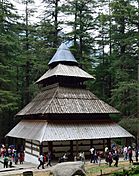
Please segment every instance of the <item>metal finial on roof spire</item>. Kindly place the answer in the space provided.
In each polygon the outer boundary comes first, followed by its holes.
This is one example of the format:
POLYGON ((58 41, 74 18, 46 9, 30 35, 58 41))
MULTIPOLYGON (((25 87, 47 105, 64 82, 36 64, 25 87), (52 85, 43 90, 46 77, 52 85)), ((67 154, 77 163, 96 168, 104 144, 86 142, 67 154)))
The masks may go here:
POLYGON ((70 51, 68 47, 67 47, 63 42, 57 50, 55 54, 49 62, 48 65, 50 65, 54 63, 67 62, 76 63, 77 65, 77 62, 73 55, 70 51))

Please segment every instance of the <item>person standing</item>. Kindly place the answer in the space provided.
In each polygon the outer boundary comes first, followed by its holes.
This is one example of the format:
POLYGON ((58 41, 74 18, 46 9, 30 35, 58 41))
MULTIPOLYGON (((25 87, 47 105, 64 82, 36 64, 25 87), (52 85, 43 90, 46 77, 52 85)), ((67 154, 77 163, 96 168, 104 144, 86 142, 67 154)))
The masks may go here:
POLYGON ((12 157, 9 157, 9 166, 11 169, 12 165, 12 157))
POLYGON ((132 149, 131 147, 128 147, 128 152, 129 162, 132 163, 133 163, 132 154, 133 156, 132 149))
POLYGON ((19 154, 19 158, 20 164, 23 164, 24 160, 24 151, 21 151, 19 154))
POLYGON ((115 150, 115 153, 113 155, 114 158, 112 158, 116 161, 115 162, 114 166, 118 167, 119 155, 117 150, 115 150))
POLYGON ((91 164, 94 159, 94 154, 95 148, 93 146, 90 150, 90 160, 91 164))
POLYGON ((49 167, 53 166, 51 164, 51 151, 48 151, 48 156, 47 154, 48 161, 47 166, 51 166, 49 167))
POLYGON ((135 149, 135 154, 136 162, 138 162, 138 148, 135 149))
POLYGON ((128 149, 126 145, 123 149, 124 159, 125 160, 127 160, 128 153, 128 149))
POLYGON ((79 155, 80 160, 85 163, 85 156, 84 152, 80 152, 79 155))
POLYGON ((94 151, 94 163, 98 163, 98 154, 96 148, 94 151))
POLYGON ((18 155, 19 155, 17 151, 18 150, 14 150, 14 160, 15 164, 18 164, 18 157, 19 159, 18 155))
POLYGON ((44 165, 46 163, 47 159, 47 154, 45 152, 43 156, 44 158, 44 165))
POLYGON ((109 158, 108 160, 109 150, 107 146, 104 148, 105 160, 108 165, 109 161, 108 162, 109 158))
POLYGON ((107 156, 107 161, 109 165, 110 168, 113 161, 112 156, 112 155, 111 151, 110 151, 107 156))
POLYGON ((4 163, 4 168, 8 168, 8 163, 9 159, 7 155, 5 155, 4 157, 4 161, 3 165, 4 163))
POLYGON ((102 159, 103 152, 99 151, 98 154, 98 163, 99 167, 101 163, 101 157, 102 159))
POLYGON ((38 159, 40 163, 37 168, 38 169, 39 169, 41 165, 43 170, 44 168, 44 156, 41 154, 38 159))

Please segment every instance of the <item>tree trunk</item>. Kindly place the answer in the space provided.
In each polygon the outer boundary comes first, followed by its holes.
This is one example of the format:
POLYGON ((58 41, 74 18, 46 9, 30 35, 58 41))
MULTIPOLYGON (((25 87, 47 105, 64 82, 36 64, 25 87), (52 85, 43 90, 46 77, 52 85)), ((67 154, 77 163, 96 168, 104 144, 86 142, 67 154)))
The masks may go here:
MULTIPOLYGON (((137 65, 137 69, 138 73, 137 71, 138 76, 137 74, 138 84, 139 82, 139 40, 137 46, 138 44, 138 54, 137 65)), ((138 87, 137 98, 137 117, 139 120, 139 89, 138 87)), ((137 126, 137 145, 139 145, 139 123, 137 126)), ((139 23, 138 25, 138 35, 139 33, 139 23)), ((139 0, 138 1, 138 10, 139 8, 139 0)), ((138 15, 138 23, 139 21, 139 13, 138 15)))
MULTIPOLYGON (((82 37, 83 29, 82 16, 82 10, 81 6, 79 11, 80 25, 80 32, 79 43, 79 47, 80 51, 79 49, 80 57, 80 62, 82 62, 82 59, 83 55, 82 57, 83 51, 83 35, 82 37)), ((83 6, 83 4, 80 5, 83 6)))
POLYGON ((30 65, 29 56, 28 57, 29 45, 29 40, 28 42, 29 38, 28 40, 29 35, 28 26, 28 3, 26 0, 26 20, 25 18, 26 22, 26 57, 25 72, 25 104, 29 103, 30 98, 28 97, 30 97, 29 88, 29 81, 30 79, 29 74, 30 70, 29 72, 30 65))
POLYGON ((60 0, 56 0, 55 3, 55 8, 54 17, 54 21, 55 33, 54 31, 55 39, 54 44, 57 48, 58 44, 58 1, 60 0))
POLYGON ((76 41, 77 35, 76 35, 77 21, 77 0, 75 3, 75 12, 74 16, 75 14, 74 19, 75 22, 74 23, 74 46, 76 46, 76 41))

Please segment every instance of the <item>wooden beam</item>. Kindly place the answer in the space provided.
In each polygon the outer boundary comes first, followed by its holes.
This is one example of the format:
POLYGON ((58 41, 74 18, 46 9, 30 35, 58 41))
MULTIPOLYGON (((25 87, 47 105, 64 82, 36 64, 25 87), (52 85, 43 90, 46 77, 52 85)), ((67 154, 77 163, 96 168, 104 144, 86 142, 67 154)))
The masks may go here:
POLYGON ((78 155, 79 151, 78 140, 76 140, 76 155, 78 155))

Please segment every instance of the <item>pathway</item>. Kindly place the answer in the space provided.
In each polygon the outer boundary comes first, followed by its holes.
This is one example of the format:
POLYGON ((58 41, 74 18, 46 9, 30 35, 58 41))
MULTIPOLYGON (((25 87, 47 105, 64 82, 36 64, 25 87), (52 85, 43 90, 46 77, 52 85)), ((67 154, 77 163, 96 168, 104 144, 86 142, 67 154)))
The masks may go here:
MULTIPOLYGON (((45 166, 45 169, 39 169, 38 171, 37 166, 37 165, 32 163, 26 162, 22 163, 24 164, 19 164, 15 165, 13 162, 13 167, 11 168, 3 168, 3 160, 4 159, 0 158, 0 176, 9 176, 13 174, 21 174, 26 171, 33 171, 35 173, 41 173, 36 175, 41 175, 43 176, 44 174, 44 173, 46 174, 45 170, 46 171, 50 170, 49 169, 49 167, 45 166)), ((92 167, 96 167, 99 165, 91 163, 88 160, 85 165, 86 168, 92 167)), ((123 157, 122 159, 121 157, 119 162, 123 162, 123 157)), ((105 162, 105 160, 102 160, 103 165, 105 162)), ((54 165, 57 163, 51 163, 54 165)), ((126 162, 127 164, 129 163, 127 162, 126 162)), ((35 175, 37 174, 32 174, 35 175)))

